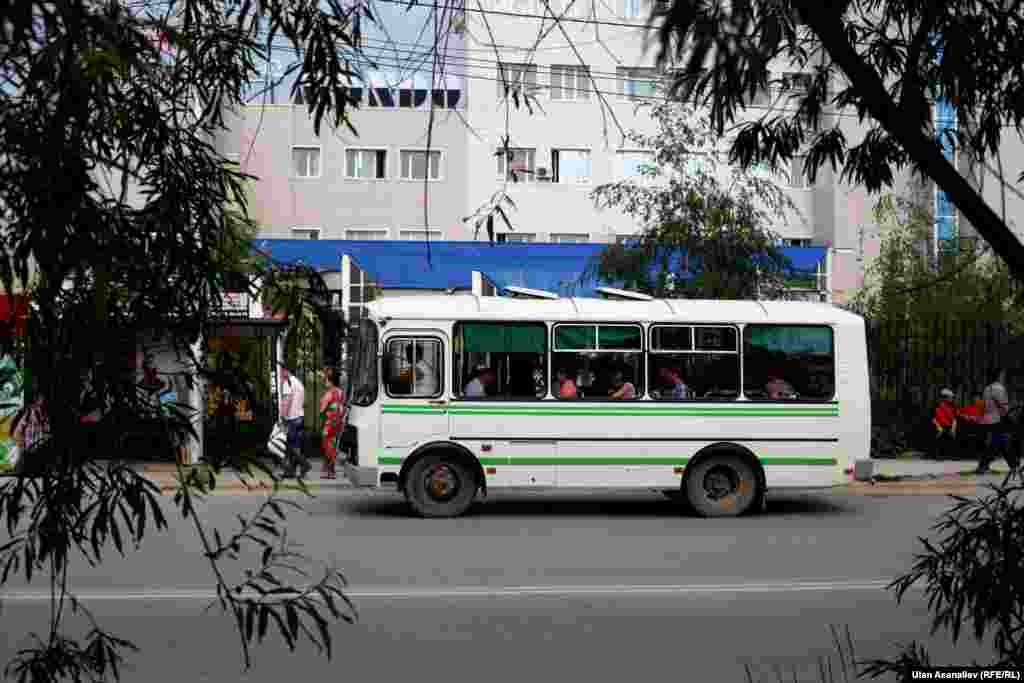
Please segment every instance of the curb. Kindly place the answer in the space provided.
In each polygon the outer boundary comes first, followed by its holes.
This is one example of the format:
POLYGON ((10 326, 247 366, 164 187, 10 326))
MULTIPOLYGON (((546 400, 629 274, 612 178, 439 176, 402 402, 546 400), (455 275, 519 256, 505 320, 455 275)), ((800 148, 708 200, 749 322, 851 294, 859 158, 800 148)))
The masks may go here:
POLYGON ((968 497, 987 493, 989 484, 998 484, 1004 478, 997 476, 982 479, 977 477, 948 477, 921 479, 902 479, 894 481, 853 482, 840 489, 844 494, 852 496, 883 497, 888 496, 944 496, 955 495, 968 497))

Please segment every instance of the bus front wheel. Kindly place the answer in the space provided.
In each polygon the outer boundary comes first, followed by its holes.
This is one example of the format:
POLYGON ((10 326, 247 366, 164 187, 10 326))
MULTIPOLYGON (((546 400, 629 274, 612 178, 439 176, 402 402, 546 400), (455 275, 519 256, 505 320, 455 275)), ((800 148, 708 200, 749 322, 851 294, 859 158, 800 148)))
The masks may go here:
POLYGON ((742 515, 757 501, 760 487, 756 471, 744 457, 731 453, 721 453, 702 459, 691 468, 687 468, 687 475, 684 485, 687 500, 697 513, 704 517, 721 517, 742 515))
POLYGON ((474 501, 479 484, 475 472, 458 458, 442 454, 428 454, 412 465, 406 477, 404 491, 406 499, 415 512, 422 517, 455 517, 464 513, 474 501))

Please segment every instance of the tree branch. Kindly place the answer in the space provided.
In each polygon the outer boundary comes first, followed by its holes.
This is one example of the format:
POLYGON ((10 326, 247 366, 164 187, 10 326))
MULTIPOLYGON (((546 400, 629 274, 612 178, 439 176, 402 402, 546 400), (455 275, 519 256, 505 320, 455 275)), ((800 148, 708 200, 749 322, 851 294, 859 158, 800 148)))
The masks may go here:
POLYGON ((841 68, 858 91, 864 94, 862 100, 867 111, 914 158, 919 161, 919 167, 929 169, 928 174, 949 197, 954 204, 996 251, 1003 256, 1015 277, 1024 281, 1024 246, 994 211, 947 160, 938 145, 915 126, 915 121, 904 118, 896 107, 891 106, 891 100, 880 77, 861 57, 850 43, 844 30, 841 15, 836 14, 834 8, 817 0, 794 0, 794 4, 802 9, 806 20, 825 46, 831 59, 841 68))

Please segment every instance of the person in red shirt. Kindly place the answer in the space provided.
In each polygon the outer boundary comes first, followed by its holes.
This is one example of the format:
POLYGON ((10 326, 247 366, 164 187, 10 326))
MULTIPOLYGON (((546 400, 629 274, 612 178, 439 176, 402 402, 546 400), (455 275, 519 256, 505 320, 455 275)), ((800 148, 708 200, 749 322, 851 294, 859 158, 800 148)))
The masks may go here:
POLYGON ((957 419, 960 426, 958 440, 965 449, 979 454, 985 447, 986 427, 979 422, 984 414, 984 402, 979 395, 975 395, 974 401, 961 407, 958 412, 957 419))
POLYGON ((936 457, 943 460, 949 456, 951 448, 955 445, 957 426, 957 407, 954 401, 954 393, 948 388, 943 388, 940 393, 940 400, 936 406, 933 417, 932 422, 936 429, 936 457))

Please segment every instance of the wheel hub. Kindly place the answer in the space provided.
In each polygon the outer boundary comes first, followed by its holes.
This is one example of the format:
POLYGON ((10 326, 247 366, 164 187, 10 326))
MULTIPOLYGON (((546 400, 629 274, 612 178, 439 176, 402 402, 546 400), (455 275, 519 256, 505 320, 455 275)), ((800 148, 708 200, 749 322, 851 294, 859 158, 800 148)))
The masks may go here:
POLYGON ((708 471, 704 479, 704 489, 709 499, 716 500, 720 500, 737 493, 739 482, 735 472, 731 468, 725 467, 714 467, 708 471))
POLYGON ((425 489, 429 496, 436 501, 441 502, 451 499, 457 493, 459 486, 459 481, 457 476, 453 470, 447 464, 437 464, 427 472, 425 484, 425 489))

